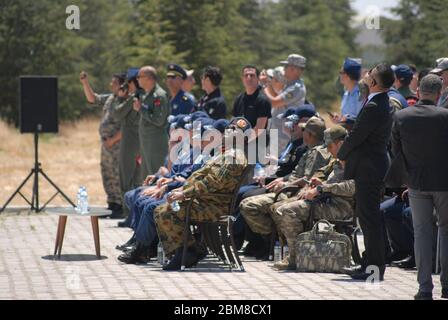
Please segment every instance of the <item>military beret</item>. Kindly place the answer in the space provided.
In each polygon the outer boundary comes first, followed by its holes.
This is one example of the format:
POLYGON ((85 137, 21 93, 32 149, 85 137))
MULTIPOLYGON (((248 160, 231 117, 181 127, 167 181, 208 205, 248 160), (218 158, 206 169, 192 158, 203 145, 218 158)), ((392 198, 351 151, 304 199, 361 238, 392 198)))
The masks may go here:
POLYGON ((395 66, 392 67, 396 77, 400 80, 411 80, 413 77, 413 72, 411 68, 408 65, 402 64, 401 65, 395 66))
POLYGON ((178 76, 185 80, 187 78, 187 74, 185 70, 180 66, 175 64, 169 64, 167 67, 167 76, 178 76))
POLYGON ((182 118, 186 117, 188 115, 182 114, 178 114, 180 115, 172 115, 168 116, 167 120, 170 125, 170 128, 176 128, 177 124, 178 121, 182 118))
POLYGON ((127 70, 127 74, 126 76, 127 80, 129 80, 136 79, 138 75, 138 73, 140 69, 138 68, 130 68, 127 70))
POLYGON ((191 121, 194 121, 201 118, 209 118, 209 115, 205 112, 201 111, 197 111, 189 115, 191 117, 191 121))
POLYGON ((213 121, 213 124, 211 125, 207 125, 206 128, 207 130, 211 130, 213 129, 217 130, 222 133, 224 133, 230 122, 226 119, 220 119, 213 121))
POLYGON ((315 116, 316 114, 315 108, 313 104, 305 104, 299 107, 290 107, 283 113, 278 115, 279 120, 280 119, 284 119, 288 118, 290 120, 299 122, 300 118, 307 117, 309 118, 315 116), (295 119, 289 118, 290 117, 296 115, 295 119))
POLYGON ((192 123, 191 117, 188 115, 179 115, 178 120, 177 118, 176 126, 175 124, 174 128, 179 129, 179 128, 186 129, 186 127, 185 126, 190 123, 192 123))
POLYGON ((346 58, 343 65, 343 69, 345 73, 356 77, 358 79, 360 78, 361 72, 361 64, 357 61, 353 59, 349 58, 346 58))
POLYGON ((194 121, 186 123, 185 128, 185 129, 190 130, 191 130, 196 127, 199 127, 200 125, 201 129, 201 131, 205 131, 205 129, 202 129, 205 126, 209 126, 213 125, 213 119, 209 118, 199 118, 194 121))
POLYGON ((347 134, 347 130, 343 127, 339 125, 332 126, 334 127, 329 128, 324 131, 324 141, 326 146, 327 146, 331 143, 335 142, 337 140, 345 138, 347 134))

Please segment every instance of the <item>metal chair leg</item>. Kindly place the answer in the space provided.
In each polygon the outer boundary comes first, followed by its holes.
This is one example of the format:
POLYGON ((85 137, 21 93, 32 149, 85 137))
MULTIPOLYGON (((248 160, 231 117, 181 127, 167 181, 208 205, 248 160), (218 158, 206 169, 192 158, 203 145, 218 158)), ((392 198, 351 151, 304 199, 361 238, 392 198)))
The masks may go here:
POLYGON ((187 208, 187 210, 185 218, 185 223, 183 235, 183 248, 181 264, 181 271, 184 271, 186 267, 185 265, 187 249, 188 247, 188 238, 190 230, 190 212, 187 208))

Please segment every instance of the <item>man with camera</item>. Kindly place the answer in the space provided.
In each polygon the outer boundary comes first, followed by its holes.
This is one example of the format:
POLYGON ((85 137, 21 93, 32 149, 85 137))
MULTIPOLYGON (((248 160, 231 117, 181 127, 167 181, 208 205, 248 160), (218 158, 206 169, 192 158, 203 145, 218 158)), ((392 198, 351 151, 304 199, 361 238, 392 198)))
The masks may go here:
POLYGON ((125 81, 125 75, 121 74, 114 74, 111 81, 110 86, 112 93, 108 94, 99 94, 95 93, 89 83, 87 73, 83 71, 80 75, 80 79, 88 103, 97 105, 103 107, 103 115, 100 126, 99 131, 102 143, 101 152, 101 172, 104 189, 107 195, 108 209, 112 210, 111 218, 121 218, 122 214, 122 197, 120 185, 119 170, 120 141, 122 136, 120 129, 120 122, 114 118, 115 107, 120 103, 120 99, 118 95, 121 86, 125 81))

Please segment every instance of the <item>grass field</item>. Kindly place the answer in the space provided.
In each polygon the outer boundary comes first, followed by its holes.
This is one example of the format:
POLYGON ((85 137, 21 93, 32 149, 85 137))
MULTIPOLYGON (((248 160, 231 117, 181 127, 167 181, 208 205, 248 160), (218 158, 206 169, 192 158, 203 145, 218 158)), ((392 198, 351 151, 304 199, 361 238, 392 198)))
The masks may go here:
MULTIPOLYGON (((94 205, 106 205, 106 198, 101 180, 100 167, 100 143, 98 131, 99 118, 89 118, 73 123, 60 123, 58 134, 44 134, 39 137, 39 158, 45 173, 75 202, 78 187, 82 185, 86 185, 89 196, 89 202, 94 205)), ((1 183, 0 204, 1 207, 29 173, 34 163, 33 134, 20 134, 19 130, 0 121, 0 179, 1 183)), ((40 204, 46 202, 54 193, 52 186, 40 177, 40 204)), ((31 199, 32 180, 30 180, 24 188, 23 193, 31 199)), ((11 204, 17 206, 26 205, 25 201, 18 195, 11 204)), ((59 195, 50 204, 55 205, 61 205, 66 203, 59 195)), ((327 127, 332 125, 326 114, 322 115, 326 120, 327 127)))
MULTIPOLYGON (((106 199, 101 180, 100 167, 100 143, 98 131, 99 119, 90 118, 74 123, 60 123, 59 134, 42 134, 39 140, 39 156, 44 172, 75 202, 77 190, 80 185, 85 185, 88 191, 90 204, 106 205, 106 199)), ((0 191, 0 206, 2 206, 9 197, 29 173, 34 163, 34 147, 32 134, 21 134, 16 128, 9 126, 4 122, 0 122, 0 178, 1 184, 0 191)), ((53 187, 40 177, 40 201, 42 205, 54 194, 53 187)), ((31 199, 32 180, 25 185, 23 193, 31 199)), ((15 206, 26 205, 26 202, 18 195, 11 204, 15 206)), ((50 204, 55 205, 61 205, 66 203, 59 195, 50 204)))

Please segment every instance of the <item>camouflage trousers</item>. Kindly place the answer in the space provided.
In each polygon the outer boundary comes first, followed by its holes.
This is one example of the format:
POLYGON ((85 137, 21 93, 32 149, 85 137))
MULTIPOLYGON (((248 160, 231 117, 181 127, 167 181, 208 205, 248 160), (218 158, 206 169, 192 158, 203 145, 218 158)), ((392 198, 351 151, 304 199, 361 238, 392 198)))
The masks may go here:
MULTIPOLYGON (((240 204, 240 211, 249 227, 253 232, 258 233, 263 235, 267 235, 271 234, 275 227, 274 222, 271 217, 271 207, 274 205, 275 208, 274 199, 277 193, 268 193, 247 198, 242 200, 240 204)), ((279 196, 279 204, 283 201, 287 201, 287 197, 284 193, 279 196)))
POLYGON ((101 164, 100 162, 102 179, 104 189, 107 196, 107 203, 111 203, 122 204, 122 196, 120 184, 119 164, 120 148, 120 143, 115 143, 111 149, 107 149, 103 144, 101 150, 101 164))
MULTIPOLYGON (((329 202, 318 201, 298 200, 294 197, 287 200, 290 201, 277 203, 275 207, 272 211, 272 218, 275 223, 280 234, 285 238, 289 248, 295 248, 297 236, 304 231, 304 226, 310 217, 311 209, 314 210, 313 214, 316 219, 325 219, 330 221, 335 220, 343 220, 351 218, 354 212, 352 204, 344 198, 338 197, 332 197, 329 202)), ((295 262, 295 250, 290 250, 290 259, 295 262)))
MULTIPOLYGON (((175 250, 183 246, 183 234, 185 226, 186 202, 180 202, 180 209, 177 213, 171 209, 170 204, 166 203, 159 206, 154 210, 154 218, 159 238, 162 243, 164 250, 168 255, 173 254, 175 250)), ((217 221, 222 214, 224 207, 230 204, 222 201, 213 200, 209 199, 205 200, 201 199, 201 201, 194 200, 190 213, 191 220, 213 222, 217 221)), ((193 237, 189 233, 188 246, 191 246, 195 243, 193 237)))

